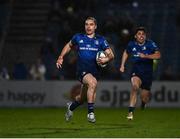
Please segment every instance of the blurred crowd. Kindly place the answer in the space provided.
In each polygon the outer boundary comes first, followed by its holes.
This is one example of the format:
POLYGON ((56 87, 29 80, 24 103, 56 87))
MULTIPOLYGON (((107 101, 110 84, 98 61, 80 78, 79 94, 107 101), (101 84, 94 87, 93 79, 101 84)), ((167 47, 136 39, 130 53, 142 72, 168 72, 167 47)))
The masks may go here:
MULTIPOLYGON (((138 1, 132 0, 125 0, 121 1, 115 0, 75 0, 51 0, 51 8, 48 17, 48 23, 46 37, 42 46, 40 56, 35 63, 28 67, 24 64, 20 58, 19 58, 14 66, 12 75, 8 73, 8 69, 5 67, 0 68, 0 79, 4 79, 7 80, 11 79, 20 80, 30 79, 35 80, 72 80, 76 79, 76 53, 72 52, 68 55, 65 58, 63 66, 63 69, 59 70, 56 68, 55 63, 58 56, 63 47, 71 38, 75 33, 84 33, 84 20, 89 16, 93 16, 97 19, 98 23, 97 33, 105 36, 115 53, 115 60, 109 64, 106 68, 102 69, 102 79, 107 80, 125 80, 129 79, 128 74, 130 72, 128 69, 126 74, 120 74, 119 69, 120 61, 122 53, 128 42, 133 36, 133 32, 136 26, 141 25, 147 25, 140 21, 137 22, 134 18, 144 16, 139 13, 135 11, 140 7, 138 1), (131 9, 131 12, 126 10, 127 9, 131 9), (120 8, 123 12, 119 12, 120 8)), ((154 78, 157 80, 176 80, 180 79, 178 76, 174 75, 171 66, 167 66, 158 76, 159 72, 155 72, 154 78)), ((127 65, 127 70, 130 65, 127 65)))
POLYGON ((109 44, 116 53, 115 60, 106 67, 108 68, 102 69, 102 74, 103 74, 101 79, 108 80, 121 80, 126 78, 121 75, 118 70, 119 67, 120 55, 131 37, 135 24, 131 18, 122 13, 118 13, 118 7, 116 6, 119 2, 113 1, 109 2, 109 0, 89 0, 85 1, 79 0, 75 1, 71 0, 67 2, 67 1, 63 0, 61 1, 57 0, 53 0, 51 4, 52 4, 50 14, 49 12, 47 35, 46 40, 42 48, 42 57, 45 64, 47 68, 48 78, 55 79, 66 79, 70 80, 76 78, 76 53, 72 52, 67 56, 65 58, 63 68, 62 70, 58 71, 52 67, 51 63, 54 63, 56 60, 60 52, 63 47, 71 38, 74 34, 79 33, 84 33, 84 20, 89 16, 95 16, 98 22, 97 34, 105 36, 109 43, 109 44), (106 10, 103 8, 106 7, 106 10))

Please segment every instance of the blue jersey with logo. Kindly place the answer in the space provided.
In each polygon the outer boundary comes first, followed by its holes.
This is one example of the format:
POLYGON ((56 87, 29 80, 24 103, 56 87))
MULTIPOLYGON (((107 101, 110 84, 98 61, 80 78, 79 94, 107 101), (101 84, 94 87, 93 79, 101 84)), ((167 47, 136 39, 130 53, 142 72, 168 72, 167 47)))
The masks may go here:
POLYGON ((150 55, 148 54, 152 54, 156 51, 159 51, 159 47, 151 40, 146 40, 146 41, 143 45, 139 45, 136 41, 130 41, 127 48, 126 49, 127 53, 131 55, 131 59, 134 63, 141 62, 151 62, 149 61, 153 62, 151 61, 153 60, 149 59, 140 58, 139 53, 147 54, 150 55))
MULTIPOLYGON (((95 36, 96 37, 90 38, 85 34, 76 34, 76 36, 75 34, 71 40, 71 44, 72 43, 74 47, 75 45, 75 49, 77 52, 78 57, 77 66, 77 72, 78 76, 82 76, 81 78, 86 74, 88 73, 92 73, 95 77, 99 74, 99 68, 96 62, 96 55, 98 51, 105 51, 109 46, 107 42, 104 37, 103 37, 99 35, 95 35, 95 36)), ((79 79, 81 80, 83 79, 79 79)))
POLYGON ((140 58, 139 54, 142 53, 146 55, 146 54, 150 55, 155 53, 155 51, 159 51, 159 47, 151 40, 146 40, 144 44, 143 45, 139 45, 136 41, 130 41, 126 49, 127 52, 130 56, 132 63, 133 61, 133 66, 131 76, 138 76, 142 81, 142 88, 147 89, 149 90, 152 83, 153 65, 153 59, 140 58))
POLYGON ((145 67, 141 70, 152 70, 153 60, 151 59, 140 58, 139 54, 141 53, 151 55, 149 54, 153 54, 156 52, 154 51, 159 51, 159 47, 151 40, 146 40, 146 41, 143 45, 139 45, 136 41, 130 41, 126 49, 127 52, 130 56, 131 57, 131 61, 135 64, 145 65, 142 67, 145 67))

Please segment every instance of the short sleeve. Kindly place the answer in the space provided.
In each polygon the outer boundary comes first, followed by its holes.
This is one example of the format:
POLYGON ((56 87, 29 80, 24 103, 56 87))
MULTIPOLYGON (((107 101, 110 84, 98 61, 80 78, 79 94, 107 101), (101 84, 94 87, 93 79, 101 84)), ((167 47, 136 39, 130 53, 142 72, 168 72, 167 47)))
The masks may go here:
POLYGON ((128 54, 131 53, 131 44, 133 43, 129 42, 126 48, 126 51, 128 54))
POLYGON ((102 38, 102 49, 105 50, 110 47, 106 39, 104 38, 102 38))
POLYGON ((155 42, 152 42, 152 48, 154 52, 157 51, 159 51, 159 47, 157 46, 155 42))
POLYGON ((77 42, 78 34, 76 34, 72 37, 71 42, 74 46, 77 45, 78 40, 77 42))

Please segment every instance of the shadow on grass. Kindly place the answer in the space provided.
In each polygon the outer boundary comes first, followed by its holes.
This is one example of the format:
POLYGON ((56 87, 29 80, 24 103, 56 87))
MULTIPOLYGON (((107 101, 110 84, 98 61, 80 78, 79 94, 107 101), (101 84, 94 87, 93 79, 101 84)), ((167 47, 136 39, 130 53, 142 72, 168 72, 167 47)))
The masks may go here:
POLYGON ((103 123, 99 123, 91 124, 91 123, 89 124, 93 127, 83 127, 85 126, 79 127, 59 127, 55 128, 51 127, 46 127, 32 128, 28 128, 20 129, 16 131, 11 132, 13 133, 8 133, 0 134, 0 137, 33 137, 42 137, 60 135, 64 134, 64 135, 68 136, 69 133, 73 133, 78 131, 79 132, 84 132, 93 131, 97 132, 102 131, 106 131, 120 129, 129 129, 134 127, 130 124, 121 124, 103 123))

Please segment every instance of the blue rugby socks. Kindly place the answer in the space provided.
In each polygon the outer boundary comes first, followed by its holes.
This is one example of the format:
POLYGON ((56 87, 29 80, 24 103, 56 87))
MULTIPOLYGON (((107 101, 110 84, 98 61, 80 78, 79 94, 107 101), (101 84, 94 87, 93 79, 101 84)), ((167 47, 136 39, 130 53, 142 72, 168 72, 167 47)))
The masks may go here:
MULTIPOLYGON (((72 111, 77 108, 77 107, 81 105, 81 103, 77 101, 74 101, 70 106, 69 110, 70 109, 72 111)), ((88 103, 88 113, 94 112, 94 103, 88 103)))
POLYGON ((94 103, 88 103, 88 113, 94 112, 94 103))
POLYGON ((132 106, 128 107, 129 114, 131 111, 133 113, 135 109, 135 107, 130 107, 132 106))
POLYGON ((81 105, 81 103, 77 101, 74 101, 70 106, 70 110, 72 111, 77 108, 77 107, 81 105))

